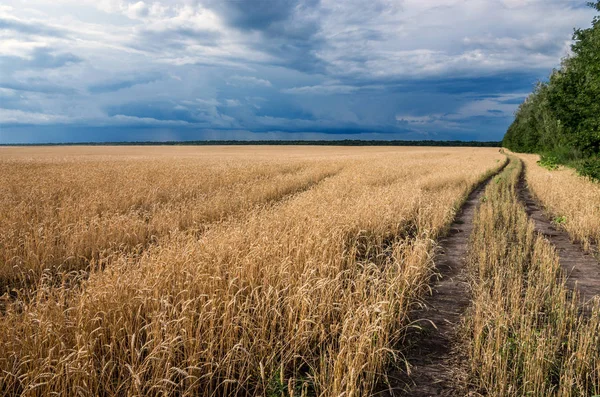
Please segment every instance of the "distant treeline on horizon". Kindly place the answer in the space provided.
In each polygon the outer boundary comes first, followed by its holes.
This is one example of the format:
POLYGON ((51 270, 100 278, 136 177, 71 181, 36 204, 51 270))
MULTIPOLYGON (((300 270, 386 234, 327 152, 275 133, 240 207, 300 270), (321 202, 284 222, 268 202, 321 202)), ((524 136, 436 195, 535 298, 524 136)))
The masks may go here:
POLYGON ((67 143, 49 143, 27 144, 0 144, 0 146, 128 146, 132 145, 139 146, 160 146, 164 145, 173 146, 202 146, 225 145, 299 145, 306 146, 310 145, 319 146, 419 146, 442 147, 501 147, 501 141, 461 141, 457 140, 449 141, 419 140, 394 140, 390 141, 374 140, 264 140, 248 141, 226 140, 209 140, 207 141, 173 141, 157 142, 153 141, 139 142, 89 142, 67 143))

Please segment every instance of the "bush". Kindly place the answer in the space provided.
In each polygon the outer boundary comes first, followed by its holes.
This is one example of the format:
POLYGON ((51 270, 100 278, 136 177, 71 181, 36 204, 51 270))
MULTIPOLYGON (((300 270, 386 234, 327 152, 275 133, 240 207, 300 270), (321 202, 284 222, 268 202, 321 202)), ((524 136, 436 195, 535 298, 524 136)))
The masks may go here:
POLYGON ((536 163, 539 165, 549 170, 555 170, 558 168, 559 162, 558 158, 554 155, 550 154, 543 154, 540 156, 540 160, 536 163))
POLYGON ((592 157, 587 159, 580 161, 576 163, 575 167, 580 175, 591 179, 597 182, 600 182, 600 157, 592 157))

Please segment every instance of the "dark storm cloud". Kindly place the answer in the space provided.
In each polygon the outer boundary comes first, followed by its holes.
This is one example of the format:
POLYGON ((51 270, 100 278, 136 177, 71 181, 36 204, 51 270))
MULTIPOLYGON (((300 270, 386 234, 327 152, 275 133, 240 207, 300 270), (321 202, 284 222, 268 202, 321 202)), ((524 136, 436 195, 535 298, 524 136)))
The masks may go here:
POLYGON ((281 23, 290 21, 295 15, 304 12, 318 4, 320 0, 306 0, 302 1, 292 0, 280 0, 276 1, 266 0, 255 0, 251 1, 212 1, 207 4, 215 9, 221 15, 222 15, 229 25, 239 29, 269 32, 271 28, 281 23))
POLYGON ((268 53, 277 59, 274 64, 308 72, 321 72, 325 70, 325 63, 315 54, 323 45, 325 41, 317 34, 321 31, 320 20, 315 12, 320 0, 283 0, 277 1, 261 0, 253 1, 212 1, 207 4, 219 14, 230 27, 240 30, 259 33, 261 37, 260 41, 249 43, 254 49, 268 53))
MULTIPOLYGON (((512 92, 523 90, 527 91, 531 89, 538 80, 544 78, 547 73, 546 71, 540 71, 536 73, 529 72, 527 73, 516 72, 510 73, 500 73, 489 76, 474 76, 469 78, 461 77, 453 78, 416 80, 408 82, 404 86, 405 90, 408 86, 413 91, 438 92, 448 94, 478 94, 484 96, 488 96, 501 93, 512 92)), ((402 84, 399 88, 402 89, 402 84)))

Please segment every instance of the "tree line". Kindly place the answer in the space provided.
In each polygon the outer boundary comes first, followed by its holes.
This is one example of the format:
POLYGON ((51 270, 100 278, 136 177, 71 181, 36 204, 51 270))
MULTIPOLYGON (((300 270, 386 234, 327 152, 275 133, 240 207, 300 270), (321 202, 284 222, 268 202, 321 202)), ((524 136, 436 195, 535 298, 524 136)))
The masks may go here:
MULTIPOLYGON (((595 16, 589 29, 575 29, 573 36, 572 54, 562 61, 560 68, 553 70, 547 82, 537 82, 533 91, 519 107, 515 114, 515 119, 505 134, 502 145, 515 152, 537 153, 541 155, 540 164, 554 169, 558 164, 573 166, 581 175, 600 181, 600 16, 595 16)), ((587 4, 600 12, 600 0, 587 4)))

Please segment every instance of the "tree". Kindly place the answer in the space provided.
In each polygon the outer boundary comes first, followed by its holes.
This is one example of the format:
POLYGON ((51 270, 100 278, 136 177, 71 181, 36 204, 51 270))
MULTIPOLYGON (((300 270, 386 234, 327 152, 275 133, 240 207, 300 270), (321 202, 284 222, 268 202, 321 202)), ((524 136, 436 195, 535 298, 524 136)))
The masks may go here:
MULTIPOLYGON (((570 163, 576 167, 588 169, 599 169, 600 159, 600 16, 593 19, 591 28, 575 29, 573 36, 572 55, 563 60, 560 69, 552 71, 548 83, 538 83, 533 92, 516 111, 514 121, 508 129, 502 144, 515 152, 535 152, 552 156, 562 163, 570 163)), ((600 0, 588 4, 600 12, 600 0)))

